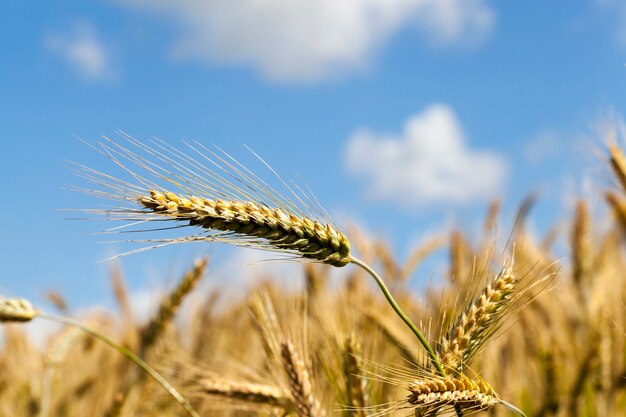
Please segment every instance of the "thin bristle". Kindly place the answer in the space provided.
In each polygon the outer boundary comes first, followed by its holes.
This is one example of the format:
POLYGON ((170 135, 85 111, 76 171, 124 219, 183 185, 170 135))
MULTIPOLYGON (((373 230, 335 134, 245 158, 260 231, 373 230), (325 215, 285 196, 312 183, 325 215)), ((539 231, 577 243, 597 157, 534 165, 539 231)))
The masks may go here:
POLYGON ((36 317, 39 313, 28 300, 22 299, 14 299, 2 298, 0 301, 0 322, 25 322, 30 321, 36 317))
POLYGON ((277 249, 299 254, 304 257, 313 259, 336 266, 343 266, 350 263, 350 247, 348 239, 330 224, 325 225, 305 217, 300 217, 279 208, 271 208, 251 201, 247 202, 215 200, 190 196, 186 198, 170 192, 159 192, 151 189, 149 196, 144 196, 139 199, 140 204, 154 213, 165 216, 173 220, 184 221, 193 226, 265 240, 271 246, 277 249))

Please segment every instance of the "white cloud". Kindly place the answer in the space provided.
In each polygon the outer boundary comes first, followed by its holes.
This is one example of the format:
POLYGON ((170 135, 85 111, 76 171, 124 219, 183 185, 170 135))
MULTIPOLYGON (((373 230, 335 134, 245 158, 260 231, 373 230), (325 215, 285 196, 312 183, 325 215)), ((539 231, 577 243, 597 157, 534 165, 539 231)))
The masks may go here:
POLYGON ((397 203, 406 207, 418 207, 435 203, 445 203, 460 204, 491 197, 502 189, 507 171, 507 164, 501 156, 492 152, 484 151, 475 151, 468 148, 462 129, 452 110, 446 105, 433 105, 420 114, 414 115, 407 120, 402 134, 398 136, 362 131, 356 132, 348 141, 346 160, 347 166, 350 172, 367 178, 367 193, 374 199, 397 203))
POLYGON ((255 0, 242 1, 221 0, 117 0, 138 8, 165 13, 183 22, 183 34, 175 50, 175 56, 198 58, 212 62, 249 65, 257 68, 268 78, 280 81, 312 81, 336 76, 367 66, 375 51, 403 26, 414 25, 436 43, 467 43, 481 40, 491 29, 495 20, 494 13, 484 0, 255 0))
POLYGON ((616 37, 619 44, 626 46, 626 2, 623 0, 592 0, 595 4, 609 14, 611 18, 615 21, 616 26, 616 37))
POLYGON ((48 34, 44 39, 46 47, 51 51, 61 56, 79 75, 88 80, 100 80, 110 78, 113 74, 110 65, 110 57, 104 45, 98 36, 94 27, 84 22, 83 24, 77 25, 71 33, 56 33, 48 34))

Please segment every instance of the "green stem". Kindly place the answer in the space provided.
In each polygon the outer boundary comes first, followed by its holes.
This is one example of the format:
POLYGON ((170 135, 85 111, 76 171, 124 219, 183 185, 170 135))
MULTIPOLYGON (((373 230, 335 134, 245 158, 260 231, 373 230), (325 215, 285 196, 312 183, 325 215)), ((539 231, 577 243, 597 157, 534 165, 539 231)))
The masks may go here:
POLYGON ((351 256, 351 262, 359 266, 369 273, 373 277, 389 303, 394 310, 398 315, 413 332, 427 352, 433 365, 441 376, 445 376, 445 373, 439 359, 425 337, 398 305, 391 294, 380 276, 368 265, 366 263, 355 257, 351 256))
POLYGON ((116 350, 139 366, 143 370, 158 382, 186 411, 192 417, 200 417, 189 403, 170 383, 148 364, 132 352, 123 346, 116 343, 104 335, 78 321, 68 318, 40 312, 39 317, 53 321, 55 321, 75 327, 92 336, 100 340, 116 350))
MULTIPOLYGON (((430 358, 432 364, 442 378, 445 376, 445 372, 438 357, 422 333, 413 323, 396 302, 382 279, 371 267, 361 260, 351 255, 351 262, 359 266, 369 273, 373 277, 389 303, 394 310, 415 335, 427 352, 430 358)), ((458 404, 454 407, 458 417, 463 417, 463 413, 458 404)))

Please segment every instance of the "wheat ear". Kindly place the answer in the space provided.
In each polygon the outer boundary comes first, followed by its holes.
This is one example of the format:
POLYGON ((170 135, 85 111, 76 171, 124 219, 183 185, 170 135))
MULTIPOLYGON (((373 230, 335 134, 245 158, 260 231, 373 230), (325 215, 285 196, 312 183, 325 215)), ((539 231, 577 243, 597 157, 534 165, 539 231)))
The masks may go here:
POLYGON ((297 216, 280 208, 272 208, 250 201, 228 201, 191 196, 187 198, 174 193, 151 190, 149 196, 143 196, 138 200, 145 208, 157 214, 207 229, 233 233, 266 240, 273 248, 290 252, 297 252, 303 257, 313 259, 336 266, 344 266, 350 262, 350 245, 346 236, 329 224, 323 224, 306 217, 297 216))
POLYGON ((468 278, 468 259, 470 258, 471 252, 469 245, 460 231, 456 230, 450 234, 450 270, 449 277, 455 285, 462 287, 468 278))
POLYGON ((39 313, 28 300, 22 299, 18 299, 0 298, 0 322, 25 322, 30 321, 39 315, 39 313))
POLYGON ((626 199, 622 197, 616 193, 612 192, 606 192, 605 197, 607 202, 611 207, 617 222, 623 231, 626 231, 626 199))
POLYGON ((318 402, 313 395, 308 371, 303 361, 293 345, 290 341, 281 343, 281 356, 284 369, 287 376, 292 397, 296 407, 297 414, 301 417, 315 417, 326 415, 321 410, 318 402))
POLYGON ((364 409, 368 404, 368 396, 366 380, 362 376, 362 369, 359 358, 355 356, 361 353, 361 347, 353 334, 351 334, 346 339, 344 347, 344 376, 346 380, 346 388, 348 412, 351 416, 360 417, 365 417, 364 409))
POLYGON ((586 282, 584 281, 591 270, 593 262, 592 245, 590 234, 590 216, 588 207, 584 200, 580 200, 576 206, 571 235, 571 242, 573 266, 573 279, 582 296, 583 294, 586 282))
POLYGON ((609 145, 609 162, 614 174, 618 180, 623 190, 626 191, 626 157, 622 151, 618 146, 613 143, 609 145))
POLYGON ((208 258, 205 257, 197 260, 192 268, 186 272, 174 290, 163 298, 158 311, 156 315, 146 327, 142 334, 141 343, 141 347, 143 351, 149 348, 160 336, 167 325, 172 319, 184 299, 195 287, 204 274, 208 263, 208 258))
POLYGON ((478 350, 493 331, 497 321, 505 310, 512 298, 516 280, 510 267, 502 270, 482 291, 478 297, 458 319, 446 336, 443 337, 438 347, 438 352, 442 362, 446 367, 460 373, 473 357, 478 350))
POLYGON ((197 382, 196 390, 203 394, 222 397, 230 399, 282 407, 287 408, 291 407, 292 403, 290 397, 290 393, 273 386, 247 382, 237 382, 224 380, 204 379, 197 382))
POLYGON ((411 404, 420 407, 458 406, 462 409, 485 410, 497 404, 501 403, 501 399, 497 395, 489 384, 481 380, 473 380, 464 376, 457 378, 448 377, 440 378, 433 378, 415 381, 408 386, 409 393, 408 402, 411 404))

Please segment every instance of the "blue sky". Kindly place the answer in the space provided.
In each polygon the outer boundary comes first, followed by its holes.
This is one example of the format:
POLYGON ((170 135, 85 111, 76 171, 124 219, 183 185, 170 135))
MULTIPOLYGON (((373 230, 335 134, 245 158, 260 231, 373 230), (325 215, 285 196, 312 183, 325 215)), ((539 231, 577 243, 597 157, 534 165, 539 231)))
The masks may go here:
MULTIPOLYGON (((82 184, 66 167, 66 159, 108 170, 111 166, 76 138, 92 142, 121 130, 141 140, 158 137, 179 145, 184 139, 217 145, 234 154, 245 154, 244 143, 259 153, 286 177, 302 176, 340 224, 352 218, 378 236, 388 237, 401 255, 425 235, 454 226, 475 231, 491 197, 502 197, 509 221, 522 198, 533 190, 542 193, 532 223, 540 231, 561 220, 571 198, 586 193, 583 178, 607 187, 592 142, 600 143, 598 128, 608 120, 619 120, 626 106, 626 3, 618 0, 527 2, 404 0, 318 0, 250 2, 137 0, 44 2, 7 1, 0 17, 0 119, 3 128, 0 167, 4 203, 1 286, 6 292, 40 301, 46 289, 58 289, 79 307, 108 298, 107 263, 97 263, 120 249, 96 243, 102 238, 90 234, 107 226, 100 222, 69 221, 61 208, 94 207, 100 202, 64 189, 68 184, 82 184)), ((164 249, 122 259, 132 288, 148 287, 203 253, 229 254, 213 246, 164 249)))

